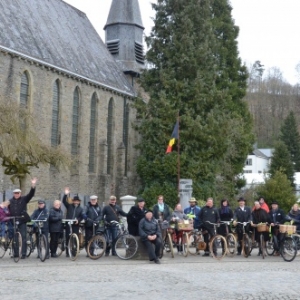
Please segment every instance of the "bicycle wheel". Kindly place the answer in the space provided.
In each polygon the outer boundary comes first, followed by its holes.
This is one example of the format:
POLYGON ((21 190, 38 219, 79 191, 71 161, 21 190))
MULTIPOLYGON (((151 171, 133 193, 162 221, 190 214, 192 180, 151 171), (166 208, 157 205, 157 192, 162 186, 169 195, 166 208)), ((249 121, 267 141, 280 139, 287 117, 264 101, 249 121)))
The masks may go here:
POLYGON ((47 254, 47 240, 45 235, 43 234, 42 234, 37 238, 39 239, 38 248, 37 246, 38 255, 41 261, 44 262, 46 258, 47 254))
POLYGON ((171 257, 174 258, 174 254, 173 243, 172 238, 170 233, 167 234, 166 244, 165 242, 165 247, 166 251, 171 253, 171 257))
POLYGON ((275 252, 275 248, 274 241, 276 238, 275 236, 271 236, 270 240, 266 242, 266 253, 270 256, 272 256, 274 253, 275 252))
POLYGON ((26 257, 29 257, 34 250, 34 243, 32 235, 27 235, 26 243, 27 243, 26 257))
POLYGON ((117 238, 117 240, 115 244, 115 252, 119 258, 125 260, 130 259, 136 254, 138 246, 137 242, 134 236, 133 236, 129 234, 123 234, 117 238))
POLYGON ((183 256, 187 257, 187 256, 189 252, 188 250, 189 248, 188 239, 189 241, 188 234, 187 232, 184 232, 182 236, 181 242, 182 244, 182 250, 183 256))
POLYGON ((8 248, 7 244, 9 240, 8 241, 8 237, 6 234, 5 241, 2 242, 0 239, 0 258, 2 258, 5 254, 7 248, 8 248))
POLYGON ((223 236, 219 235, 215 235, 211 240, 209 245, 210 253, 212 254, 213 258, 220 260, 221 259, 226 255, 227 251, 227 247, 226 240, 223 236), (224 246, 224 250, 223 248, 224 246))
POLYGON ((244 257, 248 257, 251 251, 251 241, 248 235, 246 234, 243 235, 242 245, 243 253, 244 257))
POLYGON ((281 255, 285 261, 289 261, 287 262, 293 261, 297 254, 297 247, 295 242, 292 237, 285 237, 281 242, 280 251, 281 255))
POLYGON ((199 253, 197 240, 199 237, 195 234, 193 232, 189 232, 191 233, 188 233, 188 250, 189 254, 194 255, 198 254, 199 253))
POLYGON ((106 247, 106 241, 104 237, 100 235, 96 235, 91 238, 87 246, 87 253, 90 258, 94 260, 99 259, 104 254, 106 247))
POLYGON ((259 244, 262 258, 263 260, 265 257, 265 248, 266 246, 263 233, 261 233, 260 236, 260 246, 259 244))
POLYGON ((15 262, 18 262, 22 254, 22 238, 20 233, 19 232, 15 232, 13 237, 12 246, 12 252, 13 258, 15 262))
POLYGON ((294 234, 291 236, 294 240, 297 248, 297 256, 299 256, 300 254, 300 235, 298 234, 294 234))
POLYGON ((79 253, 79 241, 77 235, 74 233, 70 235, 70 237, 68 245, 68 250, 69 256, 72 261, 74 261, 76 260, 79 253))
POLYGON ((232 233, 230 233, 226 236, 227 248, 227 254, 231 255, 229 256, 234 256, 237 250, 237 241, 235 237, 232 233))

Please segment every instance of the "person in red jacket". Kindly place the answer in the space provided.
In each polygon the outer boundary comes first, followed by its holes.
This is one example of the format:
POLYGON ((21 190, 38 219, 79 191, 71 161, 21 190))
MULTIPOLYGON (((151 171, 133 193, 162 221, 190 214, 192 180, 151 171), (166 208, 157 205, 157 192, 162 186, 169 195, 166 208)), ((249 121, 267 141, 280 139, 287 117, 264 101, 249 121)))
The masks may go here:
MULTIPOLYGON (((270 210, 266 202, 265 203, 265 199, 262 197, 260 197, 258 201, 260 205, 261 209, 265 210, 268 214, 270 211, 270 210)), ((252 210, 253 212, 255 208, 255 205, 252 210)))

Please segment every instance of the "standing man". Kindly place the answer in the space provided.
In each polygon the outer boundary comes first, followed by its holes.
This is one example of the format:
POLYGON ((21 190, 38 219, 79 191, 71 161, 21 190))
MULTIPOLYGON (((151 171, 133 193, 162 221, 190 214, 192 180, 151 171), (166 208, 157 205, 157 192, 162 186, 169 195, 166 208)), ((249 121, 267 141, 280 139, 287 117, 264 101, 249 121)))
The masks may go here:
POLYGON ((285 220, 285 214, 283 210, 278 207, 278 202, 276 201, 272 201, 271 206, 272 209, 271 210, 269 213, 269 214, 271 221, 271 231, 272 235, 277 237, 277 242, 278 240, 277 247, 279 248, 275 249, 274 256, 279 256, 280 254, 279 255, 280 242, 284 236, 284 234, 279 232, 279 224, 284 224, 285 220))
MULTIPOLYGON (((107 227, 106 229, 108 232, 110 239, 112 242, 111 249, 112 247, 112 256, 116 256, 115 249, 115 244, 118 232, 118 227, 114 224, 110 224, 111 221, 115 221, 119 222, 119 219, 120 215, 126 217, 127 217, 127 213, 124 212, 116 203, 116 196, 110 196, 109 203, 108 205, 103 208, 102 215, 101 219, 107 222, 107 227)), ((110 247, 107 247, 106 250, 105 256, 109 256, 110 251, 110 247)))
POLYGON ((155 219, 163 221, 166 220, 166 221, 170 221, 171 217, 171 214, 169 206, 165 203, 164 204, 164 199, 163 195, 159 195, 158 198, 158 203, 153 206, 153 215, 155 219))
MULTIPOLYGON (((31 188, 29 193, 25 196, 21 196, 21 190, 16 188, 13 192, 13 197, 10 201, 9 209, 12 217, 19 217, 25 214, 26 215, 28 216, 27 211, 27 204, 33 197, 35 193, 35 189, 37 180, 37 178, 33 178, 31 181, 31 188)), ((22 239, 22 248, 21 259, 25 259, 26 257, 27 245, 26 241, 27 229, 26 222, 29 221, 24 218, 18 218, 19 224, 19 229, 22 239)), ((15 254, 18 255, 20 254, 15 254)))
MULTIPOLYGON (((252 222, 251 209, 252 208, 245 206, 245 200, 242 196, 238 199, 239 205, 239 207, 235 210, 233 218, 234 220, 233 225, 236 226, 236 231, 238 235, 238 244, 237 255, 241 255, 242 248, 243 230, 243 225, 241 224, 237 224, 237 222, 242 222, 240 223, 248 222, 252 222)), ((250 224, 247 224, 245 231, 248 233, 250 229, 250 224)))
MULTIPOLYGON (((49 247, 48 243, 49 229, 49 212, 47 208, 46 207, 46 203, 45 201, 40 199, 39 201, 38 199, 38 209, 35 210, 31 216, 31 219, 34 220, 46 220, 46 222, 43 222, 43 226, 41 230, 43 235, 45 235, 47 242, 46 248, 47 246, 46 258, 49 259, 49 247)), ((37 232, 36 234, 36 240, 38 243, 37 232)), ((39 255, 36 257, 39 258, 39 255)))
POLYGON ((199 228, 200 224, 199 216, 201 208, 198 206, 197 205, 197 200, 193 197, 189 200, 190 206, 184 209, 184 212, 188 217, 193 219, 193 223, 194 229, 195 229, 199 228))
MULTIPOLYGON (((77 196, 79 195, 75 195, 72 200, 72 204, 70 204, 67 200, 67 198, 70 193, 70 190, 67 186, 65 189, 65 194, 63 198, 63 203, 65 206, 67 210, 66 217, 66 219, 71 219, 76 220, 72 225, 72 232, 78 235, 79 237, 79 224, 83 218, 83 209, 80 205, 81 199, 77 196)), ((69 226, 66 226, 66 243, 68 246, 70 234, 70 230, 69 226)), ((69 254, 67 250, 66 253, 66 257, 69 257, 69 254)))
POLYGON ((141 238, 141 240, 144 244, 146 246, 150 261, 154 261, 155 263, 160 264, 159 257, 162 242, 161 241, 161 235, 159 226, 157 221, 153 217, 153 213, 149 209, 146 213, 144 218, 140 221, 139 226, 139 234, 141 238))
POLYGON ((205 244, 206 242, 206 247, 205 252, 202 256, 209 256, 209 236, 212 237, 214 236, 214 227, 211 223, 218 223, 220 220, 218 209, 213 206, 213 198, 209 197, 206 202, 206 206, 202 208, 199 214, 200 226, 200 227, 208 232, 203 235, 204 239, 205 244))
POLYGON ((145 207, 145 200, 142 198, 138 198, 137 203, 137 205, 132 206, 127 216, 128 230, 130 235, 131 234, 134 236, 138 236, 139 234, 139 223, 144 217, 147 210, 145 207))
POLYGON ((51 256, 52 258, 56 258, 58 257, 56 251, 57 253, 58 243, 59 239, 62 232, 62 225, 63 213, 61 209, 61 201, 59 200, 54 200, 53 205, 54 206, 50 209, 49 216, 49 221, 50 241, 50 248, 51 256))
POLYGON ((95 226, 95 232, 96 232, 99 225, 99 223, 101 219, 101 209, 98 204, 97 199, 98 201, 98 197, 96 195, 92 195, 91 197, 90 195, 90 200, 86 206, 84 210, 83 214, 85 221, 85 246, 87 251, 87 246, 90 239, 92 238, 93 234, 93 223, 97 223, 97 226, 95 226))

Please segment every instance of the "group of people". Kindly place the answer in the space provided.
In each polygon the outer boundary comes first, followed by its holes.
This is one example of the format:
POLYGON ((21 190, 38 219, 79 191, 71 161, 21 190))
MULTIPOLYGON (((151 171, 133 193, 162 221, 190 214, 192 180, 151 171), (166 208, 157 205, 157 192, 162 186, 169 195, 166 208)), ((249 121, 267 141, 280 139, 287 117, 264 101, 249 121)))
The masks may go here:
MULTIPOLYGON (((213 198, 208 198, 204 207, 199 207, 195 198, 189 199, 189 206, 184 209, 178 203, 173 211, 164 201, 163 195, 158 195, 157 202, 151 210, 146 208, 144 198, 138 198, 136 205, 132 206, 128 213, 124 212, 120 206, 116 204, 116 196, 110 196, 108 205, 101 208, 98 204, 98 197, 94 195, 90 196, 90 200, 85 207, 80 206, 81 200, 77 194, 70 199, 70 189, 66 186, 62 201, 56 199, 49 211, 44 200, 38 200, 38 207, 31 216, 31 220, 46 220, 41 232, 48 238, 50 233, 50 243, 48 247, 46 258, 56 258, 59 239, 62 233, 63 218, 74 220, 71 230, 78 235, 80 222, 84 221, 85 231, 85 247, 102 220, 106 222, 106 229, 110 238, 113 242, 111 246, 106 248, 105 256, 116 256, 114 248, 119 228, 112 221, 119 222, 120 216, 127 217, 128 229, 129 233, 140 238, 147 250, 150 261, 160 264, 159 258, 162 245, 162 232, 160 224, 164 222, 177 224, 180 220, 189 219, 193 220, 194 229, 205 229, 204 239, 206 246, 203 256, 209 256, 208 240, 210 236, 214 235, 214 228, 212 223, 219 223, 218 234, 225 235, 227 231, 226 225, 219 221, 233 221, 238 237, 237 255, 241 255, 242 248, 243 228, 242 224, 246 224, 246 232, 260 223, 269 223, 272 227, 272 233, 277 235, 281 239, 278 225, 284 223, 287 217, 283 210, 279 208, 277 201, 272 201, 270 210, 262 197, 256 202, 253 208, 248 207, 243 197, 238 199, 239 206, 233 211, 227 199, 222 199, 220 208, 215 207, 213 198), (65 207, 66 213, 62 210, 62 203, 65 207)), ((19 231, 22 237, 22 251, 20 255, 22 259, 26 258, 27 245, 26 241, 27 229, 26 223, 29 217, 27 213, 27 203, 34 197, 37 178, 32 178, 31 183, 31 189, 27 195, 22 196, 20 189, 14 189, 12 199, 0 203, 0 239, 3 243, 5 236, 5 224, 8 224, 8 230, 11 237, 13 230, 12 217, 19 221, 19 231)), ((300 231, 300 209, 296 203, 288 214, 289 219, 294 221, 300 231)), ((66 231, 67 243, 71 228, 67 226, 66 231)), ((176 235, 180 234, 178 228, 174 227, 176 235)), ((276 249, 275 255, 278 255, 278 249, 276 249)), ((179 254, 182 249, 178 248, 179 254)))

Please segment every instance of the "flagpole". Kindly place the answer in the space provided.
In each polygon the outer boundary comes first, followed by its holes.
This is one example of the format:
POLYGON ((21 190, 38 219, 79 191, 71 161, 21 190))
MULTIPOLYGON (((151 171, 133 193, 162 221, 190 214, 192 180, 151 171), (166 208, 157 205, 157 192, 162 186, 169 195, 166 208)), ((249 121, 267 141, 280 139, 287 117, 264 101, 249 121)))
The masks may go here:
POLYGON ((179 110, 177 115, 178 127, 178 135, 177 152, 177 179, 178 183, 177 187, 178 191, 178 203, 180 203, 180 121, 179 110))

